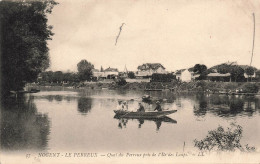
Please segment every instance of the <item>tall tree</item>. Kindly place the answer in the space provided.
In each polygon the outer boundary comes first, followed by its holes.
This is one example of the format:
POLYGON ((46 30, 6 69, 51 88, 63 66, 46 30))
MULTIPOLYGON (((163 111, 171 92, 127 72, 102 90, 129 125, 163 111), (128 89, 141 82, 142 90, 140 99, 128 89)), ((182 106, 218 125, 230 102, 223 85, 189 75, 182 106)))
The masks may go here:
POLYGON ((244 76, 244 69, 237 65, 232 65, 234 66, 230 66, 230 72, 232 77, 233 77, 235 81, 236 83, 238 79, 242 79, 244 76))
POLYGON ((217 67, 217 71, 222 74, 230 73, 230 65, 224 64, 222 64, 217 67))
POLYGON ((78 72, 79 76, 79 79, 82 81, 89 80, 87 81, 91 80, 92 73, 92 69, 94 69, 94 67, 91 63, 86 60, 81 60, 77 65, 78 72))
MULTIPOLYGON (((250 66, 245 69, 245 73, 250 77, 251 77, 251 82, 252 80, 252 74, 253 76, 255 71, 253 67, 250 66)), ((248 78, 247 79, 248 81, 248 78)))
POLYGON ((1 37, 1 62, 2 60, 1 67, 1 89, 2 97, 9 93, 10 90, 19 90, 23 88, 26 82, 31 82, 37 79, 38 74, 49 66, 49 57, 48 53, 47 40, 50 40, 53 33, 51 32, 52 26, 48 26, 47 21, 47 14, 50 14, 53 8, 53 6, 57 4, 54 0, 50 0, 34 1, 29 0, 17 1, 0 1, 0 19, 1 25, 0 29, 1 37))
POLYGON ((197 79, 202 80, 206 79, 206 74, 207 76, 206 70, 207 72, 207 66, 203 64, 196 64, 193 68, 193 72, 198 73, 196 74, 200 74, 199 78, 197 79))
POLYGON ((135 72, 129 71, 127 74, 127 76, 131 79, 132 79, 136 78, 135 74, 133 73, 135 72))
POLYGON ((196 64, 193 68, 193 72, 200 74, 206 71, 207 70, 207 66, 203 64, 202 65, 200 64, 196 64))

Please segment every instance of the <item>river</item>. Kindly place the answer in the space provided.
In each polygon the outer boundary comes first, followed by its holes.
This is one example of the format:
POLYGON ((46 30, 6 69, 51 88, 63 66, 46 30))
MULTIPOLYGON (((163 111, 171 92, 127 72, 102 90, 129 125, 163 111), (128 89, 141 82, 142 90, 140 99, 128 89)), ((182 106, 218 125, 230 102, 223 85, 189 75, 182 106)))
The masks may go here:
MULTIPOLYGON (((232 122, 243 127, 243 135, 241 141, 242 145, 248 144, 260 148, 259 132, 260 112, 260 97, 231 96, 223 95, 192 94, 190 93, 177 95, 170 92, 117 91, 113 90, 76 90, 61 88, 56 89, 46 88, 37 93, 25 94, 24 96, 10 97, 8 101, 3 104, 1 111, 1 149, 8 153, 28 151, 33 151, 52 152, 56 151, 93 152, 134 152, 163 151, 167 150, 171 151, 198 150, 194 145, 194 139, 203 139, 208 133, 208 131, 215 129, 219 126, 229 127, 232 122), (171 115, 165 120, 151 120, 123 119, 115 118, 113 110, 115 110, 119 100, 127 101, 129 110, 136 110, 139 102, 144 94, 150 94, 153 98, 162 100, 161 106, 165 109, 167 108, 179 110, 171 115)), ((146 110, 153 110, 155 106, 152 104, 143 103, 146 110)))

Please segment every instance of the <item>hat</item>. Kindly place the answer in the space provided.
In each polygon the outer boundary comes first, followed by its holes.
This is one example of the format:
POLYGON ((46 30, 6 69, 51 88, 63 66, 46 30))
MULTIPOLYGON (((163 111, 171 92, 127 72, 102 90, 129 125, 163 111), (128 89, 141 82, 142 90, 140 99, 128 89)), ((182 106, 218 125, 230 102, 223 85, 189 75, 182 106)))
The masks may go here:
POLYGON ((158 102, 157 100, 156 104, 160 104, 159 100, 158 102))

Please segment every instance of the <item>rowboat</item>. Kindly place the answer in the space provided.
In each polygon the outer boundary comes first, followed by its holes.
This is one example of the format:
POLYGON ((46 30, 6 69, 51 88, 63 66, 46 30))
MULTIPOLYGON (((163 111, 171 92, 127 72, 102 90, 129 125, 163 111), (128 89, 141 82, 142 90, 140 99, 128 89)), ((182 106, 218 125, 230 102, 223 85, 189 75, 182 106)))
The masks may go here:
POLYGON ((170 114, 177 112, 177 110, 172 110, 156 111, 140 112, 127 111, 121 110, 114 110, 115 114, 120 117, 129 118, 158 118, 163 117, 170 114))
POLYGON ((177 121, 169 117, 165 116, 164 116, 157 118, 129 118, 121 117, 117 115, 116 116, 115 114, 114 119, 128 119, 126 120, 130 119, 145 120, 157 122, 161 122, 172 123, 176 124, 177 122, 177 121))

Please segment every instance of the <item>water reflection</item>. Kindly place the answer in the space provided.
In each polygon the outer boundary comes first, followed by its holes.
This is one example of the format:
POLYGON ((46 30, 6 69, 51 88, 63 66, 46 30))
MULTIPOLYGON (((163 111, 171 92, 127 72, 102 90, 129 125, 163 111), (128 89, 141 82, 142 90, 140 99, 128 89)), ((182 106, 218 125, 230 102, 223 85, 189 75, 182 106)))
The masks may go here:
POLYGON ((162 122, 174 124, 177 124, 177 121, 171 118, 166 116, 158 118, 146 118, 142 119, 132 118, 127 118, 121 117, 117 115, 116 116, 115 114, 114 119, 118 119, 118 128, 121 129, 126 128, 127 126, 128 121, 130 120, 134 121, 132 120, 137 120, 138 122, 138 128, 141 128, 145 121, 151 121, 155 122, 156 126, 156 129, 158 132, 162 124, 162 122))
POLYGON ((145 95, 149 95, 150 97, 150 99, 143 99, 143 102, 150 104, 155 103, 157 101, 169 103, 174 103, 174 102, 176 99, 176 95, 171 92, 159 92, 147 91, 146 90, 145 95))
POLYGON ((87 113, 91 111, 92 103, 92 98, 86 97, 80 97, 78 100, 78 110, 82 115, 86 115, 87 113))
POLYGON ((199 105, 196 109, 196 107, 194 107, 194 111, 193 111, 195 116, 203 116, 205 115, 207 111, 208 103, 206 96, 203 94, 199 94, 201 95, 196 95, 196 99, 199 101, 199 105))
POLYGON ((48 136, 50 132, 50 123, 48 115, 38 113, 35 105, 33 101, 33 97, 29 96, 22 96, 15 99, 16 98, 11 98, 6 101, 2 103, 1 112, 2 112, 1 117, 1 149, 10 150, 20 150, 24 149, 35 150, 42 150, 46 149, 48 142, 48 136))
POLYGON ((233 117, 237 115, 247 116, 251 116, 255 113, 258 108, 259 111, 259 99, 258 99, 254 97, 236 96, 220 95, 206 95, 203 94, 199 95, 195 95, 195 98, 196 102, 194 106, 194 110, 193 111, 195 116, 205 116, 207 112, 212 113, 215 115, 222 117, 233 117))
MULTIPOLYGON (((141 97, 148 92, 138 92, 134 91, 120 92, 108 90, 96 91, 91 91, 85 90, 76 92, 62 91, 55 91, 41 92, 28 95, 17 100, 13 99, 3 105, 1 118, 1 148, 5 150, 34 149, 62 150, 67 151, 73 150, 92 151, 117 151, 126 150, 143 150, 160 151, 173 149, 177 151, 183 148, 183 141, 191 146, 194 138, 204 138, 208 130, 216 128, 218 124, 225 127, 230 120, 227 118, 233 117, 245 129, 243 135, 246 142, 250 140, 250 143, 259 148, 259 136, 256 134, 252 135, 252 132, 257 132, 260 114, 259 109, 260 104, 259 97, 196 94, 176 95, 170 92, 154 92, 150 95, 155 98, 160 98, 164 101, 161 104, 163 109, 176 109, 179 111, 172 116, 175 120, 168 117, 157 119, 142 119, 122 118, 114 117, 114 111, 116 108, 118 100, 127 101, 129 106, 129 110, 137 111, 138 103, 142 101, 141 97), (141 137, 144 133, 152 139, 141 137), (193 133, 194 129, 199 129, 200 133, 193 133), (91 125, 82 128, 82 124, 91 125), (153 142, 157 137, 161 139, 153 142), (41 113, 46 113, 49 115, 39 114, 41 113), (101 120, 102 124, 97 120, 101 120), (203 119, 198 118, 203 116, 203 119), (110 142, 103 142, 108 140, 110 142), (119 142, 125 144, 118 144, 119 142)), ((155 107, 154 104, 143 103, 146 111, 153 111, 155 107)))
POLYGON ((60 102, 64 100, 67 100, 65 101, 70 102, 72 100, 76 99, 76 97, 72 97, 68 95, 51 95, 37 96, 36 94, 35 98, 40 99, 45 98, 43 99, 47 99, 49 102, 53 102, 54 100, 60 102))
POLYGON ((123 127, 126 128, 126 125, 128 121, 128 119, 122 118, 120 119, 119 120, 118 126, 121 130, 123 127))

